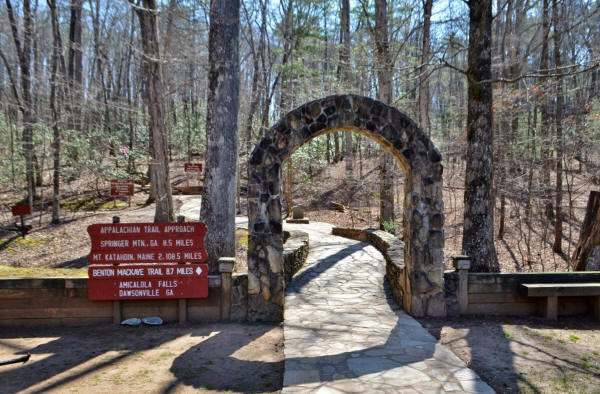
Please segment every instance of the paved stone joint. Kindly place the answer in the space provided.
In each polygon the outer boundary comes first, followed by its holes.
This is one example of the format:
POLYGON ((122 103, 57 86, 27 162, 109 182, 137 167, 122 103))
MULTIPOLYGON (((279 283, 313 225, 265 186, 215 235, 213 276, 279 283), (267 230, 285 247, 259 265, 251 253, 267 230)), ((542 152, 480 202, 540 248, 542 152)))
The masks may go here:
POLYGON ((281 206, 281 167, 286 158, 296 149, 316 136, 338 130, 352 131, 368 136, 382 145, 396 158, 406 174, 404 206, 405 218, 404 232, 406 273, 409 285, 403 299, 405 310, 416 316, 430 315, 437 316, 446 314, 443 287, 443 234, 442 167, 440 154, 429 139, 410 118, 394 108, 372 99, 354 95, 338 95, 310 102, 292 111, 285 116, 268 131, 253 152, 249 161, 248 204, 249 228, 248 269, 249 319, 281 320, 284 294, 284 275, 281 265, 281 233, 282 229, 281 206))
POLYGON ((383 393, 423 393, 466 392, 493 393, 492 389, 447 348, 440 344, 414 319, 398 308, 384 284, 385 261, 375 248, 364 243, 330 235, 331 226, 323 223, 314 223, 310 225, 293 225, 285 226, 308 232, 311 246, 306 265, 292 280, 286 291, 284 329, 285 372, 283 392, 352 393, 356 392, 383 393))

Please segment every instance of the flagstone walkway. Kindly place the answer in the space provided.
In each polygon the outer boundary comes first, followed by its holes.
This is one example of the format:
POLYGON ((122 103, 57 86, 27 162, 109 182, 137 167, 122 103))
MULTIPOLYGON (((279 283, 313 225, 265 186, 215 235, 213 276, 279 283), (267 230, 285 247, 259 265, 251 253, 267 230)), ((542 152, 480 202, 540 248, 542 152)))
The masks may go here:
POLYGON ((492 389, 447 348, 440 344, 414 319, 398 308, 384 282, 385 262, 379 252, 367 244, 331 235, 331 225, 320 223, 305 225, 285 225, 287 229, 298 229, 309 233, 310 251, 306 266, 293 278, 286 291, 284 322, 285 356, 284 393, 308 392, 329 393, 426 393, 463 392, 494 393, 492 389))

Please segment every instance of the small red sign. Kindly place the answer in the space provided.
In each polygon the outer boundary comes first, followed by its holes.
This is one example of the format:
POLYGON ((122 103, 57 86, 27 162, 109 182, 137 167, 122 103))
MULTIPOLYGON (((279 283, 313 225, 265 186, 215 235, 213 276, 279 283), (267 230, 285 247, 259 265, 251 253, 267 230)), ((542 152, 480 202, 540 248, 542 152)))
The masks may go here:
POLYGON ((202 171, 202 163, 184 163, 184 171, 187 172, 192 172, 201 173, 202 171))
POLYGON ((15 205, 11 207, 12 212, 12 216, 14 216, 29 215, 31 212, 29 204, 18 204, 20 205, 15 205))
POLYGON ((154 265, 124 265, 108 267, 104 266, 89 266, 88 271, 89 276, 88 285, 88 299, 93 300, 121 300, 144 299, 168 299, 201 298, 208 297, 208 264, 164 264, 154 265))
POLYGON ((134 196, 134 181, 131 179, 120 180, 114 179, 111 182, 111 196, 134 196))
POLYGON ((199 222, 190 222, 186 223, 129 223, 107 224, 95 224, 88 226, 87 230, 90 235, 92 247, 87 259, 90 264, 112 264, 186 262, 204 262, 207 258, 207 253, 204 247, 204 237, 207 231, 206 224, 199 222))

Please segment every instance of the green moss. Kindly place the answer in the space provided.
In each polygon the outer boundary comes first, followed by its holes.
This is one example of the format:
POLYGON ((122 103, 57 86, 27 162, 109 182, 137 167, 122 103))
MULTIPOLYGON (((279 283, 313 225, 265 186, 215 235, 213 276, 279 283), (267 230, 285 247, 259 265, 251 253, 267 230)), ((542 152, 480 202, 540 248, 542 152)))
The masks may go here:
POLYGON ((127 203, 122 201, 117 201, 115 205, 114 200, 109 200, 104 202, 89 198, 85 198, 83 199, 79 199, 61 202, 61 207, 68 210, 75 211, 105 210, 109 210, 117 208, 123 208, 127 206, 127 203))
POLYGON ((247 246, 248 246, 248 231, 244 229, 236 229, 235 232, 236 243, 240 245, 247 246))
POLYGON ((95 199, 85 198, 83 199, 78 199, 67 201, 62 201, 60 204, 62 208, 67 209, 72 211, 85 210, 90 210, 94 209, 95 205, 95 199))
POLYGON ((14 251, 20 249, 36 248, 36 247, 45 245, 48 240, 46 237, 33 235, 28 235, 24 238, 20 236, 16 238, 7 246, 6 251, 14 251))
POLYGON ((9 267, 11 266, 0 265, 0 278, 35 278, 66 277, 87 277, 88 272, 87 268, 37 268, 9 267))
POLYGON ((127 206, 127 203, 119 201, 115 203, 112 201, 108 201, 103 203, 99 206, 99 209, 108 209, 123 208, 127 206))

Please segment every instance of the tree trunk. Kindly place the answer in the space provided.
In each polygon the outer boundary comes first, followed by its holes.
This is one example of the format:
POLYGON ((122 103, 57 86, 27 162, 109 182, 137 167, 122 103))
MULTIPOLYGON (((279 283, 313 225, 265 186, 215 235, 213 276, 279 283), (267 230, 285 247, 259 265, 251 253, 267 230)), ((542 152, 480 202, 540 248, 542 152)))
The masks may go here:
MULTIPOLYGON (((345 93, 349 93, 352 85, 350 67, 350 58, 351 54, 350 41, 350 4, 349 0, 342 0, 340 35, 342 47, 339 56, 339 72, 338 72, 342 88, 345 93)), ((345 142, 345 150, 344 155, 346 176, 347 180, 353 180, 353 158, 352 133, 348 132, 344 132, 345 142)))
POLYGON ((68 68, 68 83, 70 95, 70 113, 69 128, 78 131, 82 130, 81 118, 83 93, 82 86, 83 82, 82 29, 82 6, 83 0, 71 0, 70 13, 69 45, 68 68))
MULTIPOLYGON (((555 207, 556 213, 555 222, 553 250, 556 253, 562 253, 562 230, 563 225, 562 214, 562 174, 563 170, 562 166, 563 154, 563 134, 562 130, 564 94, 563 81, 561 77, 557 77, 556 86, 556 108, 555 121, 556 139, 555 143, 556 157, 556 186, 555 207)), ((561 53, 560 55, 561 32, 559 26, 559 17, 558 13, 557 0, 552 0, 553 12, 552 16, 554 28, 554 56, 556 73, 560 75, 561 69, 561 53)))
POLYGON ((492 169, 492 117, 491 48, 492 8, 491 0, 470 0, 469 5, 469 15, 470 19, 467 79, 468 83, 467 146, 467 156, 464 199, 464 223, 462 247, 464 252, 473 259, 472 272, 498 272, 499 268, 493 238, 493 227, 491 205, 492 169))
POLYGON ((6 0, 7 9, 13 38, 20 67, 21 85, 21 100, 20 107, 23 117, 23 149, 25 157, 25 162, 26 178, 28 197, 27 197, 31 210, 33 210, 33 202, 36 190, 34 171, 34 155, 33 132, 33 126, 36 121, 33 109, 33 105, 31 93, 31 69, 30 65, 31 61, 32 35, 32 20, 30 4, 30 0, 23 0, 23 31, 22 44, 19 36, 17 24, 12 5, 10 0, 6 0))
POLYGON ((240 5, 239 0, 211 0, 210 7, 209 58, 208 93, 206 127, 207 148, 204 186, 200 217, 207 225, 209 230, 205 241, 211 272, 218 272, 217 258, 225 256, 235 256, 235 202, 237 178, 238 142, 237 122, 239 99, 239 13, 240 5))
POLYGON ((170 181, 168 162, 167 129, 164 102, 164 87, 162 79, 157 18, 157 6, 155 0, 143 0, 143 7, 135 8, 140 22, 143 51, 143 64, 147 82, 148 111, 150 120, 149 129, 152 136, 153 153, 152 180, 156 187, 156 193, 155 222, 174 222, 174 215, 170 181))
POLYGON ((575 271, 596 270, 600 270, 600 257, 598 256, 600 244, 600 192, 596 191, 590 191, 585 218, 581 228, 580 237, 576 247, 570 264, 574 267, 575 271), (589 258, 596 254, 593 263, 589 258), (592 263, 590 267, 588 263, 592 263))
POLYGON ((543 196, 545 203, 545 217, 550 219, 553 214, 553 204, 550 197, 552 193, 550 179, 550 152, 549 148, 551 145, 550 135, 549 106, 548 77, 546 76, 548 72, 548 52, 550 27, 549 18, 549 0, 543 0, 542 5, 542 45, 540 61, 540 76, 539 80, 542 104, 540 113, 541 119, 541 128, 540 133, 541 139, 540 144, 541 176, 541 182, 544 191, 543 196))
MULTIPOLYGON (((391 104, 392 98, 392 87, 393 65, 389 50, 388 36, 387 11, 387 0, 375 0, 375 38, 378 68, 378 99, 386 104, 391 104)), ((382 149, 380 163, 381 178, 380 187, 380 228, 383 228, 384 222, 395 221, 394 208, 394 196, 393 159, 389 153, 382 149)))
POLYGON ((419 72, 419 121, 421 129, 429 136, 430 134, 429 115, 428 111, 429 105, 429 97, 428 70, 428 66, 430 54, 430 29, 433 0, 423 0, 423 14, 424 18, 423 27, 422 53, 421 60, 421 66, 419 72))
POLYGON ((51 15, 53 38, 53 51, 51 63, 51 76, 50 106, 52 117, 53 141, 52 140, 53 156, 53 183, 52 206, 52 224, 58 224, 60 221, 60 213, 59 209, 60 197, 60 162, 61 136, 59 124, 60 120, 60 110, 57 104, 57 98, 59 86, 58 77, 59 72, 58 69, 59 60, 62 49, 62 45, 55 0, 48 0, 47 2, 51 11, 51 15))
POLYGON ((261 4, 261 25, 258 49, 255 50, 252 28, 250 32, 250 40, 253 63, 253 73, 251 91, 251 99, 247 118, 245 126, 246 150, 244 151, 246 160, 249 156, 252 149, 252 138, 253 120, 257 110, 260 96, 259 87, 259 78, 261 72, 259 62, 261 54, 264 50, 266 23, 266 10, 267 4, 264 0, 261 4))

